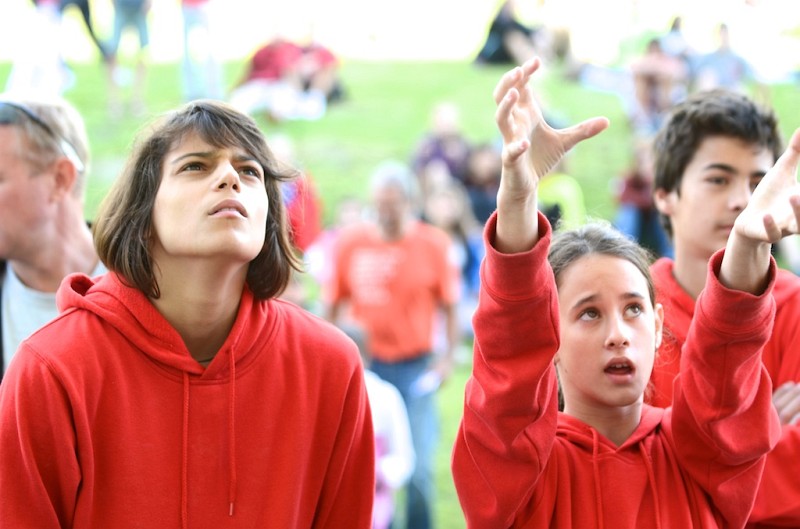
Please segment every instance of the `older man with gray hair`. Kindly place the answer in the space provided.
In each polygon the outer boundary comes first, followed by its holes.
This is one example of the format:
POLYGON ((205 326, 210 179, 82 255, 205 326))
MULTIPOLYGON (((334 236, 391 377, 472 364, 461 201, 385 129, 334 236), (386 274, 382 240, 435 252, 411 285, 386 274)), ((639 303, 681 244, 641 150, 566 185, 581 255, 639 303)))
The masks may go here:
POLYGON ((416 466, 407 489, 406 525, 410 529, 426 529, 432 526, 432 515, 434 480, 434 459, 438 438, 438 422, 435 396, 437 387, 452 373, 455 352, 460 340, 456 307, 459 295, 460 273, 449 253, 449 236, 438 228, 423 222, 418 218, 417 181, 408 166, 391 159, 380 164, 371 177, 372 222, 357 224, 342 231, 335 250, 334 269, 326 317, 336 323, 349 316, 365 330, 368 354, 368 367, 380 377, 394 385, 402 396, 407 408, 416 458, 416 466), (434 350, 434 334, 443 321, 447 343, 440 352, 434 350))
POLYGON ((1 378, 21 341, 57 315, 56 292, 64 276, 77 272, 98 275, 105 271, 94 249, 91 232, 84 218, 84 191, 89 159, 88 144, 84 122, 77 110, 61 98, 50 101, 27 101, 0 97, 0 290, 0 349, 2 353, 1 378))

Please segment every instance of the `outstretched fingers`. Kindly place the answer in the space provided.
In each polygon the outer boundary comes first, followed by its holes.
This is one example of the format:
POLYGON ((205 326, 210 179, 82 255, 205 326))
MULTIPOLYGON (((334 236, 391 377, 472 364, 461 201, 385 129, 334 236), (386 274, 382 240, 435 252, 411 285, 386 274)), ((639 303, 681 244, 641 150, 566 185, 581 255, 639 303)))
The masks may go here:
POLYGON ((521 65, 514 68, 503 75, 496 86, 493 94, 495 102, 499 105, 501 101, 511 88, 516 88, 518 92, 525 92, 527 84, 531 76, 540 67, 540 62, 538 58, 534 58, 521 65))
POLYGON ((794 132, 785 151, 784 152, 775 163, 775 169, 796 176, 798 166, 798 162, 800 162, 800 127, 794 131, 794 132))
POLYGON ((512 160, 519 158, 527 149, 529 145, 529 141, 528 137, 529 131, 519 123, 518 118, 514 113, 517 112, 516 105, 519 100, 519 93, 516 88, 511 88, 499 103, 496 112, 495 118, 504 143, 507 156, 512 160))

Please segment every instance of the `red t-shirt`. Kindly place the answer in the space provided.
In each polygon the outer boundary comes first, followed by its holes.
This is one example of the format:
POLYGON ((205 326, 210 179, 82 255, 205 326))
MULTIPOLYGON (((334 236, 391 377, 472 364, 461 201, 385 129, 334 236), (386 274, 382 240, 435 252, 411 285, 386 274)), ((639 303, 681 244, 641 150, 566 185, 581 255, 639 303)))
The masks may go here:
POLYGON ((456 303, 458 294, 459 270, 449 255, 449 236, 439 228, 416 221, 405 236, 397 241, 387 242, 380 237, 377 227, 371 224, 353 226, 343 231, 335 249, 335 261, 331 292, 332 302, 350 300, 353 318, 364 326, 367 332, 369 353, 382 361, 398 361, 412 358, 431 351, 435 313, 441 305, 456 303))

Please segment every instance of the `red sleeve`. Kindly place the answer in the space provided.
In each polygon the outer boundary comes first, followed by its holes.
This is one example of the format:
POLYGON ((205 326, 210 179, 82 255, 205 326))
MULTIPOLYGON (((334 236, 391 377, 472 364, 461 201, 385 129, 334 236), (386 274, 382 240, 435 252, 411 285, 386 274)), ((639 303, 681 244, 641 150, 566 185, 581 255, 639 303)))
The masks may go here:
POLYGON ((777 443, 780 432, 778 418, 771 401, 772 384, 761 360, 761 352, 771 333, 776 305, 771 294, 776 267, 773 259, 770 271, 770 285, 760 297, 727 289, 719 283, 718 276, 724 250, 719 250, 710 261, 706 287, 698 298, 695 313, 682 354, 680 374, 676 380, 672 419, 675 441, 683 467, 706 491, 730 527, 743 527, 748 518, 762 474, 767 453, 777 443))
POLYGON ((473 373, 467 383, 463 416, 453 451, 452 470, 457 493, 469 527, 475 529, 509 527, 517 511, 531 497, 533 489, 549 458, 556 435, 557 411, 557 388, 553 357, 559 346, 559 322, 556 287, 552 271, 546 260, 551 233, 547 221, 540 215, 541 239, 531 251, 512 255, 498 254, 491 245, 496 223, 496 214, 488 221, 485 233, 487 253, 482 270, 479 304, 473 321, 475 334, 473 373))
MULTIPOLYGON (((782 527, 800 527, 800 480, 798 476, 800 469, 800 425, 784 425, 781 438, 777 446, 768 454, 764 474, 750 519, 750 523, 782 527)), ((776 286, 773 292, 778 310, 771 340, 772 358, 764 357, 764 363, 771 375, 774 389, 788 381, 800 382, 800 327, 797 323, 800 319, 800 290, 797 277, 785 271, 779 271, 776 286)))
POLYGON ((766 464, 756 499, 754 508, 750 518, 750 522, 779 527, 800 527, 800 478, 797 471, 800 466, 800 424, 792 426, 784 426, 780 440, 775 448, 768 454, 766 464))
POLYGON ((23 529, 56 529, 71 527, 81 480, 80 468, 76 456, 76 434, 73 428, 69 401, 64 389, 45 363, 32 353, 23 342, 0 387, 0 445, 2 452, 0 469, 0 527, 23 529))
POLYGON ((315 519, 314 529, 338 529, 346 527, 368 529, 372 527, 372 508, 375 489, 375 448, 374 433, 362 367, 359 363, 353 374, 342 412, 340 429, 334 447, 329 467, 325 471, 326 478, 321 495, 323 499, 320 503, 315 519))

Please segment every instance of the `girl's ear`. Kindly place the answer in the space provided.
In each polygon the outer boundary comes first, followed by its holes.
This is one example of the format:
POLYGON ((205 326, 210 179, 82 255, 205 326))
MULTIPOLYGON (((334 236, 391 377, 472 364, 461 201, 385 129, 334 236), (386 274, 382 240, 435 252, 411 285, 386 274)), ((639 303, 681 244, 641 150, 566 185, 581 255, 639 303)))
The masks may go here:
POLYGON ((656 303, 654 307, 655 317, 655 350, 658 350, 662 342, 663 333, 664 313, 664 309, 662 304, 656 303))

